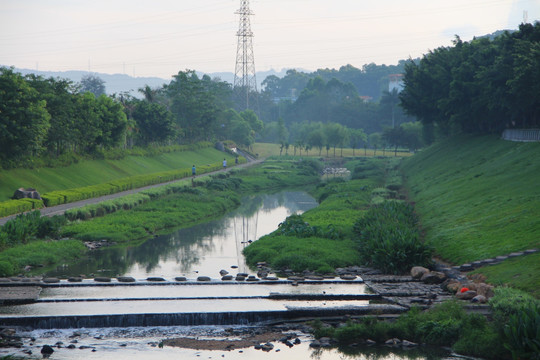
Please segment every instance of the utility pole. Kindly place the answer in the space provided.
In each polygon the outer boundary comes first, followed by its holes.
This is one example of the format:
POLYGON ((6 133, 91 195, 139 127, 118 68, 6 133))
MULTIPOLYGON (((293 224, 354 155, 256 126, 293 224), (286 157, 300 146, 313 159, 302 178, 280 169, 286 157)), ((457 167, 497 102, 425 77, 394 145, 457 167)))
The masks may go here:
POLYGON ((257 92, 257 87, 252 37, 254 36, 251 30, 250 21, 250 16, 253 15, 249 7, 249 0, 240 0, 240 8, 235 13, 240 15, 239 28, 237 35, 237 50, 234 82, 233 86, 236 94, 238 96, 243 109, 250 109, 250 93, 257 92))

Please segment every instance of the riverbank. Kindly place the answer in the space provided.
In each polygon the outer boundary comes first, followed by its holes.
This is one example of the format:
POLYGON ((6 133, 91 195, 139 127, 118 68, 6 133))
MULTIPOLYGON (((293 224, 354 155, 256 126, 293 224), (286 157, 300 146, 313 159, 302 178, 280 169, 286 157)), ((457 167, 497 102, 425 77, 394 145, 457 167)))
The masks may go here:
MULTIPOLYGON (((110 242, 123 243, 130 241, 141 241, 169 229, 191 226, 222 214, 237 206, 240 194, 246 194, 266 190, 303 186, 316 183, 319 179, 318 170, 311 161, 300 162, 296 161, 269 161, 249 169, 232 169, 227 172, 205 177, 197 177, 192 185, 190 180, 186 185, 178 187, 177 191, 160 199, 148 202, 131 210, 122 210, 86 221, 75 220, 63 227, 60 237, 76 239, 51 242, 60 245, 75 241, 82 245, 82 241, 101 241, 106 239, 110 242)), ((33 268, 27 274, 35 276, 55 264, 47 259, 56 251, 40 251, 38 255, 25 251, 26 248, 30 249, 32 244, 18 246, 17 250, 9 249, 0 253, 0 264, 5 264, 0 270, 14 271, 3 275, 8 276, 20 273, 23 268, 33 268), (25 252, 29 256, 22 256, 25 252)), ((68 262, 75 259, 72 255, 62 260, 68 262)), ((38 243, 48 244, 39 240, 38 243)))
POLYGON ((234 163, 234 156, 215 149, 211 143, 194 144, 192 150, 188 145, 184 151, 179 150, 168 152, 159 153, 159 148, 156 155, 129 155, 119 159, 108 159, 94 160, 84 159, 64 167, 58 167, 52 168, 46 167, 30 169, 22 168, 3 170, 0 179, 0 202, 11 198, 15 190, 21 187, 26 188, 34 188, 41 194, 53 191, 78 188, 102 183, 132 176, 149 174, 184 168, 190 170, 193 164, 200 166, 207 164, 220 163, 225 156, 230 163, 234 163))
MULTIPOLYGON (((436 256, 445 261, 457 265, 493 258, 540 247, 540 218, 537 213, 540 208, 540 188, 537 183, 540 178, 540 143, 524 143, 505 141, 493 136, 474 137, 470 136, 457 136, 437 143, 404 161, 402 167, 409 199, 415 203, 415 208, 420 218, 426 241, 433 246, 436 256)), ((530 293, 540 299, 540 253, 508 259, 496 265, 482 268, 474 271, 487 275, 487 281, 496 284, 511 286, 530 293)))

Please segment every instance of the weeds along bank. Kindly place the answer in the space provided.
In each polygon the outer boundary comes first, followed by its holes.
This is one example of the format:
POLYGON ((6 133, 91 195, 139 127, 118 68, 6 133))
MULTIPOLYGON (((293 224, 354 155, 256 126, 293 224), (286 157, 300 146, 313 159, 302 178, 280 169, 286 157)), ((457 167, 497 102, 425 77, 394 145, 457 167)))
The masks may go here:
POLYGON ((65 217, 41 218, 32 214, 22 215, 5 225, 0 232, 0 276, 8 276, 21 273, 25 266, 53 265, 61 261, 70 261, 84 255, 85 249, 82 241, 92 241, 106 239, 116 242, 119 246, 136 241, 140 242, 160 232, 170 231, 174 228, 185 227, 208 221, 237 207, 242 196, 253 192, 278 190, 287 187, 304 187, 319 182, 320 164, 315 161, 275 161, 269 160, 261 165, 241 170, 235 170, 210 176, 197 177, 192 183, 190 179, 96 205, 91 205, 67 212, 65 217))
MULTIPOLYGON (((459 136, 437 143, 403 162, 403 169, 410 198, 415 204, 415 208, 421 219, 426 239, 433 247, 437 256, 456 265, 508 254, 513 252, 540 247, 540 185, 540 143, 522 143, 505 141, 491 136, 476 137, 470 136, 459 136)), ((480 268, 476 271, 488 275, 488 281, 494 284, 506 284, 530 292, 540 299, 540 255, 533 254, 502 262, 502 264, 480 268)))

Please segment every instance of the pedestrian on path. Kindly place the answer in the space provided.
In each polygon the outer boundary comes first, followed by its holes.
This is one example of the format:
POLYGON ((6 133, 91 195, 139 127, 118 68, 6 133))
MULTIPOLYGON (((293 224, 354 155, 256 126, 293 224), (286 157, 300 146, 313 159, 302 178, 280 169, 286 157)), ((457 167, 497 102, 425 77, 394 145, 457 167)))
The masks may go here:
POLYGON ((194 164, 192 167, 192 176, 195 176, 196 174, 196 168, 194 164))
POLYGON ((223 168, 226 169, 227 165, 227 161, 224 157, 223 164, 223 168))

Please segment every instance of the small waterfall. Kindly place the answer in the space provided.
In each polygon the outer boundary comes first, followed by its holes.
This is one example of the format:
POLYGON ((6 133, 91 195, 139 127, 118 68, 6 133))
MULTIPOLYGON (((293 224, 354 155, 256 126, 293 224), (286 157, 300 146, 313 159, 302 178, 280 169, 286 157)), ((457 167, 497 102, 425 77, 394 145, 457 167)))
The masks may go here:
MULTIPOLYGON (((91 315, 39 316, 15 317, 2 317, 2 326, 18 326, 36 329, 96 328, 107 327, 138 327, 216 325, 244 325, 272 321, 289 320, 298 318, 354 315, 375 314, 382 310, 380 305, 371 305, 363 307, 325 308, 300 308, 278 311, 221 312, 181 313, 139 314, 91 315)), ((399 313, 405 311, 402 307, 390 305, 384 305, 384 313, 399 313)))

